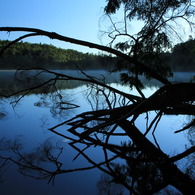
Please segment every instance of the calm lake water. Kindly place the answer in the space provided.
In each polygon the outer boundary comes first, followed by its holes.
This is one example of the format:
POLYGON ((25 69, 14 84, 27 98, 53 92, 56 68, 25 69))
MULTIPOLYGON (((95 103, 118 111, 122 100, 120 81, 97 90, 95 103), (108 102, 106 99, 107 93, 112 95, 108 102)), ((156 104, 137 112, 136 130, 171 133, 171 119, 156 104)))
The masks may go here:
MULTIPOLYGON (((88 88, 87 84, 73 83, 73 80, 67 88, 62 90, 62 92, 69 102, 74 102, 74 104, 80 105, 80 107, 60 113, 56 110, 52 98, 48 97, 44 97, 40 94, 31 94, 22 98, 14 108, 10 101, 14 100, 11 98, 2 98, 0 106, 0 136, 6 140, 17 140, 21 147, 22 152, 29 152, 47 140, 55 145, 63 147, 63 152, 60 159, 63 164, 62 168, 67 169, 83 167, 90 165, 84 158, 80 157, 73 161, 73 160, 77 153, 74 149, 68 145, 68 140, 49 131, 48 128, 52 127, 76 115, 85 111, 91 110, 91 106, 87 100, 85 95, 88 88)), ((47 183, 47 180, 37 180, 23 175, 18 172, 17 167, 14 165, 8 168, 5 173, 1 173, 0 194, 3 195, 36 195, 40 194, 45 195, 83 195, 100 194, 99 187, 100 181, 104 174, 97 169, 63 174, 57 176, 54 185, 47 183)), ((174 134, 174 131, 182 128, 190 119, 186 116, 167 116, 163 116, 155 133, 156 138, 160 147, 163 151, 171 156, 180 152, 184 151, 185 147, 188 146, 189 142, 185 133, 174 134)), ((130 88, 126 86, 122 86, 119 82, 119 74, 107 74, 104 72, 92 71, 88 71, 91 75, 101 77, 106 76, 108 84, 124 92, 130 92, 130 88)), ((174 78, 170 79, 176 82, 189 81, 195 74, 193 73, 176 73, 174 78)), ((147 87, 143 90, 147 97, 148 96, 155 92, 159 86, 159 82, 153 82, 152 84, 146 83, 147 87)), ((95 149, 88 152, 95 160, 99 161, 103 160, 102 152, 95 149)), ((145 115, 142 115, 136 124, 139 129, 144 132, 145 128, 145 115)), ((0 74, 0 78, 6 78, 13 74, 7 71, 3 71, 0 74)), ((113 139, 113 143, 120 143, 124 138, 117 137, 113 139)), ((13 155, 4 151, 0 151, 0 155, 13 155)), ((155 143, 151 133, 147 137, 154 143, 155 143)), ((61 127, 60 129, 61 133, 66 131, 66 127, 61 127)), ((134 88, 130 93, 137 94, 134 88)), ((74 71, 69 71, 69 75, 74 74, 74 71)), ((150 113, 151 118, 154 117, 154 113, 150 113)), ((123 191, 123 194, 128 194, 127 192, 123 191)))

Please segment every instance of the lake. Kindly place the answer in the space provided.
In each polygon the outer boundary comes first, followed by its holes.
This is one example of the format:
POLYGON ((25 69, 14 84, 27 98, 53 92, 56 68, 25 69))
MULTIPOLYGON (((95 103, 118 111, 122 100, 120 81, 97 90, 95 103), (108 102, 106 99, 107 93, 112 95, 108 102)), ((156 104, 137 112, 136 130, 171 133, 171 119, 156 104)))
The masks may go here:
MULTIPOLYGON (((63 84, 59 84, 61 96, 69 103, 65 106, 76 107, 73 109, 60 109, 57 105, 59 99, 55 99, 58 94, 51 92, 48 96, 47 93, 31 92, 19 101, 17 101, 18 96, 10 97, 2 97, 0 107, 0 127, 1 135, 0 156, 4 156, 17 158, 17 150, 26 155, 32 151, 38 156, 37 150, 39 152, 44 144, 53 149, 52 155, 57 156, 61 150, 59 161, 62 163, 61 168, 66 170, 71 169, 78 169, 84 167, 92 166, 85 158, 80 155, 76 160, 73 160, 78 152, 69 145, 70 140, 60 136, 48 130, 50 128, 79 114, 96 108, 96 103, 91 101, 99 101, 99 105, 103 103, 95 98, 97 94, 89 93, 90 88, 89 83, 76 81, 67 81, 63 84), (88 96, 93 94, 93 98, 88 96)), ((13 163, 9 163, 4 169, 0 170, 0 190, 2 195, 35 195, 39 194, 48 195, 58 195, 67 194, 76 195, 105 194, 103 182, 111 178, 97 168, 82 171, 65 173, 56 176, 53 186, 51 181, 48 185, 48 178, 44 180, 38 180, 34 178, 26 176, 20 173, 18 167, 13 163)), ((161 150, 167 154, 173 156, 180 152, 183 152, 189 145, 189 141, 186 132, 175 134, 174 131, 182 128, 190 120, 188 116, 184 115, 178 116, 163 115, 155 132, 155 137, 161 150)), ((138 95, 135 89, 130 89, 130 87, 122 85, 119 78, 119 73, 114 73, 110 74, 103 71, 86 71, 89 75, 103 79, 105 83, 114 88, 130 94, 138 95)), ((5 93, 8 89, 13 92, 18 89, 16 85, 12 83, 14 72, 6 71, 0 71, 1 89, 1 93, 5 93)), ((143 91, 147 97, 154 93, 160 87, 160 83, 153 81, 144 81, 146 87, 143 91)), ((176 82, 187 82, 192 79, 195 73, 178 73, 170 80, 176 82)), ((92 156, 93 160, 99 162, 104 159, 104 153, 98 148, 94 147, 89 149, 87 154, 92 156)), ((146 115, 142 114, 136 121, 136 126, 144 133, 146 126, 145 120, 146 115)), ((113 184, 114 185, 109 187, 110 191, 115 190, 111 194, 116 194, 120 192, 124 194, 129 194, 124 188, 113 184)), ((123 136, 115 136, 112 140, 114 144, 123 142, 128 139, 123 136)), ((81 73, 74 71, 65 71, 70 76, 79 76, 83 78, 81 73)), ((59 127, 58 132, 65 134, 68 127, 66 125, 59 127)), ((156 144, 151 131, 147 136, 152 143, 156 144)), ((52 169, 49 163, 45 163, 43 168, 52 169)), ((151 120, 155 117, 155 112, 149 112, 151 120)), ((5 161, 1 160, 0 165, 5 161)), ((182 162, 180 166, 182 169, 182 162)))

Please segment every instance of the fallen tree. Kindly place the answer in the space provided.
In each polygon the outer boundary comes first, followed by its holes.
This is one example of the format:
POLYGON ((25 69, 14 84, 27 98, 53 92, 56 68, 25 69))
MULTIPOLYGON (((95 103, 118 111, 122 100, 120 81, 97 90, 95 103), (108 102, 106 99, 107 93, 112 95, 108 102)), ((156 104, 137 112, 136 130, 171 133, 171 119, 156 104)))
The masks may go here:
MULTIPOLYGON (((174 157, 170 157, 160 150, 157 141, 155 145, 149 141, 146 135, 152 128, 155 131, 162 116, 167 113, 176 115, 180 114, 191 115, 195 114, 194 102, 195 94, 195 83, 180 83, 176 84, 172 83, 144 64, 125 54, 116 50, 103 46, 62 36, 55 33, 31 28, 0 27, 0 31, 23 31, 29 33, 20 37, 1 50, 2 53, 13 44, 27 37, 34 36, 46 36, 52 39, 56 39, 86 46, 94 48, 114 54, 130 62, 133 66, 138 67, 144 72, 151 77, 159 81, 164 85, 148 98, 145 97, 140 88, 136 86, 140 95, 127 94, 104 83, 80 70, 85 76, 85 78, 80 78, 72 77, 68 75, 49 70, 39 69, 39 73, 33 77, 46 72, 53 75, 53 78, 34 86, 9 95, 3 94, 1 96, 7 97, 19 95, 17 102, 31 91, 45 86, 49 87, 53 86, 56 87, 56 82, 60 80, 75 80, 91 82, 89 95, 98 94, 106 104, 104 108, 99 107, 98 102, 95 110, 82 113, 49 129, 49 130, 58 135, 70 140, 70 144, 78 153, 75 159, 81 154, 92 166, 79 169, 67 170, 61 168, 61 164, 58 159, 59 156, 55 158, 49 156, 48 160, 55 165, 56 169, 52 171, 48 171, 43 167, 39 167, 33 164, 20 153, 18 149, 14 149, 14 152, 20 157, 18 161, 14 159, 1 156, 0 158, 5 162, 2 166, 9 161, 13 162, 18 165, 22 174, 29 176, 28 169, 43 174, 42 178, 49 178, 49 181, 54 180, 56 175, 69 172, 85 170, 90 169, 95 167, 112 176, 114 181, 123 185, 134 194, 144 193, 149 195, 159 191, 169 185, 173 186, 181 192, 185 194, 190 194, 195 187, 195 181, 188 175, 182 172, 174 163, 179 160, 195 152, 194 145, 181 154, 179 154, 174 157), (144 113, 148 116, 148 111, 156 111, 156 116, 147 127, 145 133, 141 133, 139 129, 136 127, 135 122, 140 115, 144 113), (104 155, 104 161, 99 163, 94 162, 86 153, 87 149, 95 146, 102 148, 104 155), (129 138, 129 142, 121 145, 114 144, 109 141, 112 136, 125 136, 129 138), (151 178, 144 178, 141 173, 152 168, 151 178), (122 166, 114 161, 119 158, 125 160, 126 164, 122 166), (58 128, 64 126, 69 129, 62 133, 58 132, 58 128), (78 144, 84 145, 84 149, 79 148, 78 144), (133 169, 139 170, 140 174, 136 174, 133 169), (120 106, 117 106, 116 102, 120 102, 120 106), (66 134, 66 132, 70 132, 72 136, 66 134), (120 132, 116 131, 120 127, 120 132), (123 101, 124 99, 129 101, 123 101)), ((48 151, 47 155, 51 155, 48 151)), ((67 103, 62 101, 62 104, 67 103)), ((193 124, 187 128, 192 127, 193 124)))

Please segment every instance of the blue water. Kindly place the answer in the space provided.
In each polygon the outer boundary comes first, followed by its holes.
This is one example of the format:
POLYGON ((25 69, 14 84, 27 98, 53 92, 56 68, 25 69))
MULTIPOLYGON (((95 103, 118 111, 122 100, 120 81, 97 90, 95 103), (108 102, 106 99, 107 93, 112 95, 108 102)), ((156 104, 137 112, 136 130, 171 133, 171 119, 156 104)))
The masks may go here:
MULTIPOLYGON (((9 140, 17 139, 21 143, 23 152, 28 152, 48 139, 54 144, 59 144, 64 149, 60 159, 63 163, 63 169, 72 169, 81 167, 85 167, 91 165, 82 157, 80 157, 73 162, 73 158, 76 156, 77 152, 68 145, 69 140, 56 135, 47 129, 75 115, 91 109, 83 93, 87 88, 85 85, 74 89, 69 89, 64 91, 68 100, 74 100, 74 103, 82 106, 71 111, 71 110, 66 111, 60 115, 55 115, 51 112, 52 102, 49 98, 47 106, 38 107, 34 105, 40 101, 41 95, 32 94, 25 97, 14 107, 10 103, 11 99, 3 99, 0 112, 7 114, 0 119, 0 126, 1 138, 5 138, 9 140)), ((100 179, 102 174, 99 170, 95 169, 80 172, 76 172, 59 175, 56 177, 54 185, 47 183, 47 180, 37 180, 21 175, 17 170, 17 166, 11 166, 3 176, 3 182, 0 186, 0 195, 35 195, 39 194, 46 195, 62 195, 66 194, 75 195, 83 195, 98 194, 97 184, 100 179)), ((185 133, 174 134, 174 131, 180 129, 189 119, 185 116, 163 116, 155 133, 156 138, 162 150, 168 154, 173 155, 183 151, 188 143, 185 133)), ((94 160, 100 162, 103 158, 102 151, 95 148, 89 150, 88 154, 92 156, 94 160)), ((139 120, 136 123, 137 127, 143 132, 146 130, 145 121, 145 115, 141 115, 139 120)), ((121 86, 120 84, 112 83, 111 86, 121 90, 124 92, 129 92, 129 87, 121 86)), ((147 97, 158 89, 155 87, 147 87, 144 91, 147 97)), ((119 143, 127 138, 116 137, 111 140, 115 143, 119 143)), ((58 128, 59 132, 66 133, 67 127, 65 126, 58 128)), ((155 142, 150 131, 148 137, 154 144, 155 142)), ((151 112, 150 115, 153 119, 155 113, 151 112)), ((137 94, 134 90, 132 93, 137 94)))

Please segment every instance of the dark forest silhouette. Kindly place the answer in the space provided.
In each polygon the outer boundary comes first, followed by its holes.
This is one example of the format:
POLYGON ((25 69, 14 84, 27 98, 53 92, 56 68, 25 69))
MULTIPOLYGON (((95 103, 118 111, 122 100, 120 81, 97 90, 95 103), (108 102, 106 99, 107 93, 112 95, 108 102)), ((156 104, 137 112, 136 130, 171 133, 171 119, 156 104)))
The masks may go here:
MULTIPOLYGON (((120 59, 106 55, 95 54, 85 53, 79 52, 75 50, 65 49, 58 48, 52 45, 44 44, 34 44, 26 42, 19 42, 10 47, 2 54, 0 61, 0 70, 6 69, 4 70, 23 68, 34 68, 38 67, 50 69, 63 69, 76 70, 78 65, 82 70, 98 70, 103 69, 112 71, 115 67, 116 63, 120 63, 120 59)), ((194 50, 195 52, 195 40, 189 37, 189 40, 185 42, 177 44, 173 47, 171 52, 162 53, 161 55, 166 59, 166 62, 170 67, 172 71, 195 71, 194 50)), ((0 43, 0 48, 3 48, 12 42, 3 40, 0 43)))

